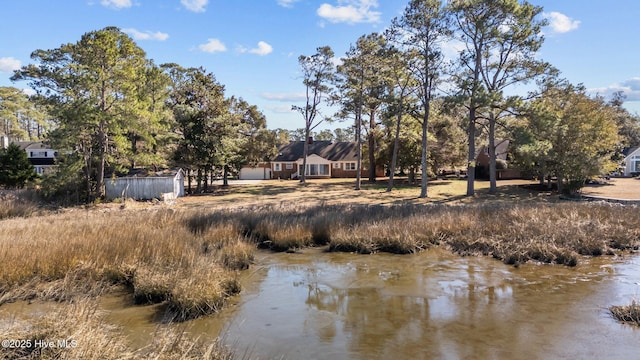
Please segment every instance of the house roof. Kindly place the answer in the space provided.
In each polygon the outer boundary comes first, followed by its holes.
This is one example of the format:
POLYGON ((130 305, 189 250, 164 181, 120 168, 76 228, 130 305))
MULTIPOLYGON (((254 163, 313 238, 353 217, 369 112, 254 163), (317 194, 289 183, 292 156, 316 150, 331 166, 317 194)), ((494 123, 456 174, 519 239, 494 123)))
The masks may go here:
POLYGON ((627 157, 637 151, 640 147, 627 147, 623 149, 622 154, 626 157, 627 157))
MULTIPOLYGON (((495 141, 496 153, 496 159, 506 160, 508 159, 510 142, 508 139, 498 139, 495 141)), ((485 154, 486 150, 488 146, 487 145, 480 147, 477 151, 476 156, 476 160, 480 154, 485 154)))
MULTIPOLYGON (((314 154, 331 161, 357 161, 357 142, 342 142, 320 141, 315 141, 309 145, 308 155, 312 155, 314 154)), ((279 148, 279 155, 272 161, 289 162, 294 162, 303 157, 304 145, 305 141, 297 141, 284 145, 279 148)))
POLYGON ((15 144, 25 151, 29 150, 52 149, 46 145, 42 142, 38 141, 26 141, 22 142, 16 142, 15 144))

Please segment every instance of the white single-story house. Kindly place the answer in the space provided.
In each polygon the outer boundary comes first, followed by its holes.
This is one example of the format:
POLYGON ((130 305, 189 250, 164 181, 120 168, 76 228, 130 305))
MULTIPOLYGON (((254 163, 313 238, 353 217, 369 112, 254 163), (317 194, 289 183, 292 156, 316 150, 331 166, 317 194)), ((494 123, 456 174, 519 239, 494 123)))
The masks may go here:
POLYGON ((184 173, 182 169, 174 171, 155 173, 141 176, 139 175, 134 176, 118 177, 105 180, 105 188, 106 198, 110 200, 118 198, 131 198, 137 200, 147 200, 154 199, 169 200, 184 196, 184 173))
POLYGON ((640 174, 640 147, 632 147, 623 149, 623 154, 625 157, 622 164, 624 168, 623 173, 624 176, 632 176, 640 174))

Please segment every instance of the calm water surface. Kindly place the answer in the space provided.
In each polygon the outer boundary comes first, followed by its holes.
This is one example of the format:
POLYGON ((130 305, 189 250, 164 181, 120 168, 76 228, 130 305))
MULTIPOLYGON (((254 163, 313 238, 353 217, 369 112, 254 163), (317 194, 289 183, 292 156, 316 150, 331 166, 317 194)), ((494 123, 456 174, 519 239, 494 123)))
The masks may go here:
POLYGON ((492 259, 472 257, 462 258, 438 249, 415 255, 358 255, 339 253, 325 254, 316 248, 300 254, 261 254, 256 265, 244 281, 243 293, 232 310, 214 320, 202 319, 193 322, 191 332, 215 336, 220 332, 236 348, 247 349, 259 358, 284 357, 291 359, 615 359, 640 359, 640 329, 618 323, 609 316, 607 306, 614 304, 628 304, 640 291, 639 257, 616 260, 612 265, 611 258, 586 259, 576 268, 529 264, 515 268, 492 259))
MULTIPOLYGON (((358 255, 339 253, 325 253, 320 249, 309 249, 297 254, 260 252, 253 267, 242 275, 243 291, 223 313, 179 325, 193 335, 203 339, 222 336, 228 344, 253 358, 322 359, 640 359, 640 328, 617 323, 608 315, 607 306, 625 304, 640 295, 640 257, 583 259, 577 268, 528 264, 515 268, 489 258, 469 257, 462 258, 437 249, 414 255, 358 255)), ((158 306, 128 306, 122 296, 104 298, 102 305, 109 320, 124 327, 132 343, 141 346, 148 343, 158 323, 158 306)))

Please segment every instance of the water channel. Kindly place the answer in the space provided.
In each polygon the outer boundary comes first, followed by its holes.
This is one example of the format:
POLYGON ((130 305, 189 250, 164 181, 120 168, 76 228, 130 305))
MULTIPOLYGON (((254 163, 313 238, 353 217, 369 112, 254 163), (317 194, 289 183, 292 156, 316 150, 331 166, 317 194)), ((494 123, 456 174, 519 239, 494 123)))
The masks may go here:
MULTIPOLYGON (((254 266, 242 275, 243 291, 222 313, 181 324, 190 333, 203 339, 220 336, 241 354, 249 354, 251 358, 328 359, 630 359, 639 357, 640 328, 615 322, 606 310, 609 305, 626 305, 640 294, 640 258, 636 255, 623 258, 586 258, 575 268, 551 265, 524 264, 517 268, 489 258, 461 257, 437 248, 415 255, 324 253, 322 249, 308 249, 296 254, 260 252, 254 266)), ((109 320, 124 327, 134 344, 146 343, 157 325, 157 306, 132 306, 120 297, 111 297, 102 301, 109 320)))

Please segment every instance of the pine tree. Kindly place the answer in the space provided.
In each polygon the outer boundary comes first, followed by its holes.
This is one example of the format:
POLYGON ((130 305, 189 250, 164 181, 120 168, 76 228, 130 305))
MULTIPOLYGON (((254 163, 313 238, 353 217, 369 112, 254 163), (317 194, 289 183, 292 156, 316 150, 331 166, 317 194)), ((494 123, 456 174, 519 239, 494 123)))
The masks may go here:
POLYGON ((0 185, 12 188, 23 188, 27 182, 35 179, 36 175, 34 168, 28 159, 26 152, 12 142, 7 149, 0 150, 0 185))

